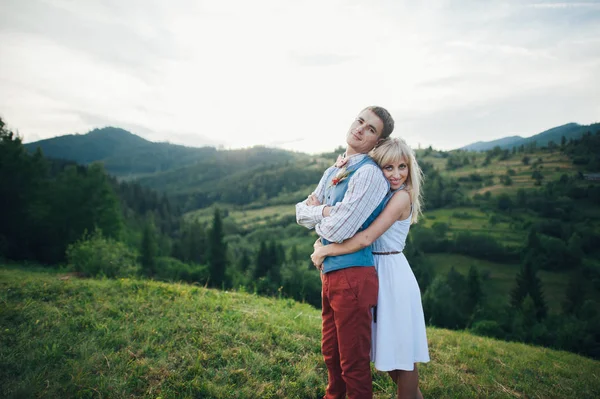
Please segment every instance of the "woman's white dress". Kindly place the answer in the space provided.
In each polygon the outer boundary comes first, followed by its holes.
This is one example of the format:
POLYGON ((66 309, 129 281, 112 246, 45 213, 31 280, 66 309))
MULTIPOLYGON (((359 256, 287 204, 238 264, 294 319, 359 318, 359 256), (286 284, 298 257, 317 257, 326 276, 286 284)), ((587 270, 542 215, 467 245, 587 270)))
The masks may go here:
MULTIPOLYGON (((378 274, 379 286, 378 303, 376 313, 376 320, 372 325, 372 338, 371 359, 374 363, 376 368, 381 371, 402 370, 413 370, 415 362, 426 362, 430 360, 429 356, 424 317, 419 286, 408 262, 403 253, 388 255, 374 255, 375 265, 378 274)), ((372 252, 386 252, 403 251, 410 226, 411 215, 407 220, 397 221, 382 235, 372 245, 372 252)))

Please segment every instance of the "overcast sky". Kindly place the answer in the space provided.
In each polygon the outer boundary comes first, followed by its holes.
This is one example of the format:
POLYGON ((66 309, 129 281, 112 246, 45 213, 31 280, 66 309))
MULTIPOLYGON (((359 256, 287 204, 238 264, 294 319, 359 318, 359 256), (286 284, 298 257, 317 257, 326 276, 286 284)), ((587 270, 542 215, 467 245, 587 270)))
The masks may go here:
POLYGON ((388 109, 396 120, 395 136, 405 137, 410 145, 450 150, 480 140, 486 141, 512 135, 529 136, 568 122, 587 124, 600 121, 600 1, 567 2, 514 0, 510 1, 418 1, 236 0, 232 1, 84 0, 0 0, 0 117, 27 142, 69 133, 84 133, 96 127, 119 126, 152 141, 165 141, 193 146, 212 145, 232 148, 265 145, 312 153, 328 151, 344 143, 344 134, 357 113, 366 105, 381 105, 388 109))

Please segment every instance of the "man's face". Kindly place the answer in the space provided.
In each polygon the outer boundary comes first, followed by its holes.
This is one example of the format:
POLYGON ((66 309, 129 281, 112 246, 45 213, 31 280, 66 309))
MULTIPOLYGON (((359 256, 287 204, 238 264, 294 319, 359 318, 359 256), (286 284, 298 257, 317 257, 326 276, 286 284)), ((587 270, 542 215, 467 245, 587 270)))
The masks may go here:
POLYGON ((360 153, 367 153, 375 147, 381 135, 384 126, 380 118, 370 110, 363 110, 357 117, 350 127, 348 131, 346 139, 348 146, 347 155, 350 155, 360 153))

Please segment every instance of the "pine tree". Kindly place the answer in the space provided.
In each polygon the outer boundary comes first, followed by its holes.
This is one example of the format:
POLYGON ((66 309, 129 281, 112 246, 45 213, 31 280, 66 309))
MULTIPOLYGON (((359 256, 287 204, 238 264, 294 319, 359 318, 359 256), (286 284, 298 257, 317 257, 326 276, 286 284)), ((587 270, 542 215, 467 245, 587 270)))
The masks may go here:
POLYGON ((527 295, 523 300, 520 310, 522 317, 523 317, 521 321, 524 332, 524 339, 531 335, 531 331, 533 327, 537 322, 537 308, 535 303, 531 296, 527 295))
POLYGON ((208 250, 207 235, 201 224, 197 220, 190 225, 186 239, 187 253, 190 261, 199 264, 206 264, 208 250))
POLYGON ((86 198, 86 202, 91 212, 92 227, 96 226, 101 229, 106 236, 119 239, 123 226, 122 213, 119 199, 113 188, 108 176, 105 172, 102 164, 95 163, 90 166, 87 171, 85 181, 85 185, 87 194, 86 198))
POLYGON ((527 244, 525 248, 525 253, 537 253, 538 251, 541 247, 541 243, 539 238, 536 232, 535 228, 531 228, 528 234, 527 240, 527 244))
POLYGON ((286 255, 285 250, 282 244, 278 243, 277 244, 277 259, 280 266, 286 263, 286 255))
POLYGON ((447 282, 447 278, 439 274, 433 281, 423 296, 423 304, 424 312, 427 317, 427 323, 436 326, 446 328, 463 328, 467 324, 459 304, 456 298, 456 294, 447 282))
POLYGON ((541 181, 544 179, 543 174, 537 169, 533 171, 532 175, 532 179, 536 180, 535 181, 534 185, 538 185, 537 186, 541 185, 541 181))
POLYGON ((282 246, 277 244, 275 241, 271 241, 268 247, 269 269, 267 275, 269 280, 274 287, 279 287, 281 283, 281 266, 285 259, 285 255, 282 246))
MULTIPOLYGON (((31 207, 34 199, 39 196, 39 190, 42 186, 46 171, 41 152, 35 157, 30 157, 22 143, 21 138, 5 128, 5 124, 0 117, 0 254, 13 259, 25 259, 34 257, 37 249, 32 241, 32 236, 40 236, 42 243, 44 238, 38 222, 32 217, 33 213, 31 207)), ((61 253, 64 255, 64 246, 61 253)), ((44 261, 48 259, 38 259, 44 261)))
POLYGON ((578 315, 582 307, 585 300, 585 289, 584 289, 586 282, 585 277, 581 268, 579 268, 572 273, 567 286, 565 294, 565 299, 563 303, 563 311, 565 315, 578 315))
POLYGON ((142 266, 142 272, 148 276, 153 276, 156 272, 156 260, 158 253, 158 249, 156 231, 152 218, 149 218, 144 227, 140 251, 140 262, 142 266))
POLYGON ((527 205, 527 195, 524 189, 520 188, 517 190, 516 201, 517 205, 522 208, 525 208, 527 205))
POLYGON ((225 273, 227 265, 226 252, 226 245, 223 240, 224 236, 223 226, 220 212, 218 208, 215 208, 212 227, 209 232, 208 239, 208 262, 211 285, 215 287, 222 287, 226 284, 225 277, 225 273))
POLYGON ((483 294, 481 284, 481 280, 477 269, 475 266, 471 266, 468 273, 467 282, 466 309, 467 315, 472 315, 473 313, 481 302, 483 297, 483 294))
POLYGON ((511 293, 511 304, 513 308, 517 309, 521 308, 523 301, 528 294, 530 296, 535 306, 537 319, 540 320, 546 316, 547 312, 547 306, 544 299, 541 281, 537 275, 537 272, 533 264, 531 255, 526 257, 516 278, 516 284, 511 293))
POLYGON ((582 244, 582 240, 580 235, 574 232, 568 240, 568 249, 571 260, 569 261, 571 269, 577 269, 581 265, 583 256, 582 244))
POLYGON ((239 264, 239 270, 244 273, 250 268, 251 262, 250 258, 247 251, 245 250, 244 250, 240 259, 239 264))
POLYGON ((291 263, 294 263, 298 261, 299 259, 299 255, 296 244, 294 244, 291 248, 289 258, 291 263))
POLYGON ((263 241, 261 241, 257 255, 256 260, 254 272, 254 278, 257 279, 266 276, 270 267, 270 258, 268 249, 266 243, 263 241))

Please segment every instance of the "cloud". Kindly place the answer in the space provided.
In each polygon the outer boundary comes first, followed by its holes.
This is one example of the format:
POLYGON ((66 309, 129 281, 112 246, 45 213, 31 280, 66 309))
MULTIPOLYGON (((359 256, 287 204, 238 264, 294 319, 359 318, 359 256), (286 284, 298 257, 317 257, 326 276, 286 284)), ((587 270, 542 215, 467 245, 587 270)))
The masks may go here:
POLYGON ((328 54, 316 54, 300 55, 292 54, 291 57, 294 62, 301 66, 330 66, 337 65, 353 60, 357 59, 357 57, 350 55, 328 54))
POLYGON ((525 5, 528 7, 544 9, 543 8, 557 9, 572 8, 595 8, 600 9, 600 4, 597 2, 547 2, 545 3, 537 3, 525 5))
MULTIPOLYGON (((155 59, 175 57, 173 42, 168 30, 159 24, 153 25, 146 23, 143 27, 135 23, 136 19, 130 18, 109 2, 103 2, 104 7, 100 8, 88 2, 69 2, 32 0, 25 5, 21 2, 9 0, 3 10, 2 25, 1 30, 30 37, 39 37, 77 53, 91 57, 100 62, 122 68, 133 68, 139 72, 150 73, 155 59)), ((143 7, 135 12, 143 15, 144 10, 152 10, 152 7, 143 7)), ((148 18, 155 18, 157 15, 149 14, 148 18)))
POLYGON ((431 112, 412 119, 400 119, 394 134, 405 137, 410 144, 417 146, 420 142, 422 146, 434 143, 435 148, 448 150, 461 147, 480 140, 487 141, 509 136, 518 135, 526 137, 539 133, 550 128, 572 122, 588 124, 597 122, 600 114, 600 105, 595 100, 595 96, 584 89, 559 91, 540 89, 508 97, 482 102, 478 104, 461 105, 431 112))
POLYGON ((595 2, 494 2, 438 0, 434 2, 337 0, 325 2, 310 0, 301 2, 269 0, 218 2, 140 0, 91 2, 75 2, 68 0, 5 0, 0 18, 0 92, 0 111, 7 123, 18 128, 28 140, 111 125, 122 127, 150 139, 194 145, 222 145, 229 148, 269 145, 310 152, 329 151, 343 143, 346 129, 358 111, 371 103, 387 107, 397 120, 399 134, 413 135, 421 144, 447 148, 458 141, 457 146, 510 134, 530 132, 571 121, 585 123, 599 114, 600 94, 600 13, 595 2))

